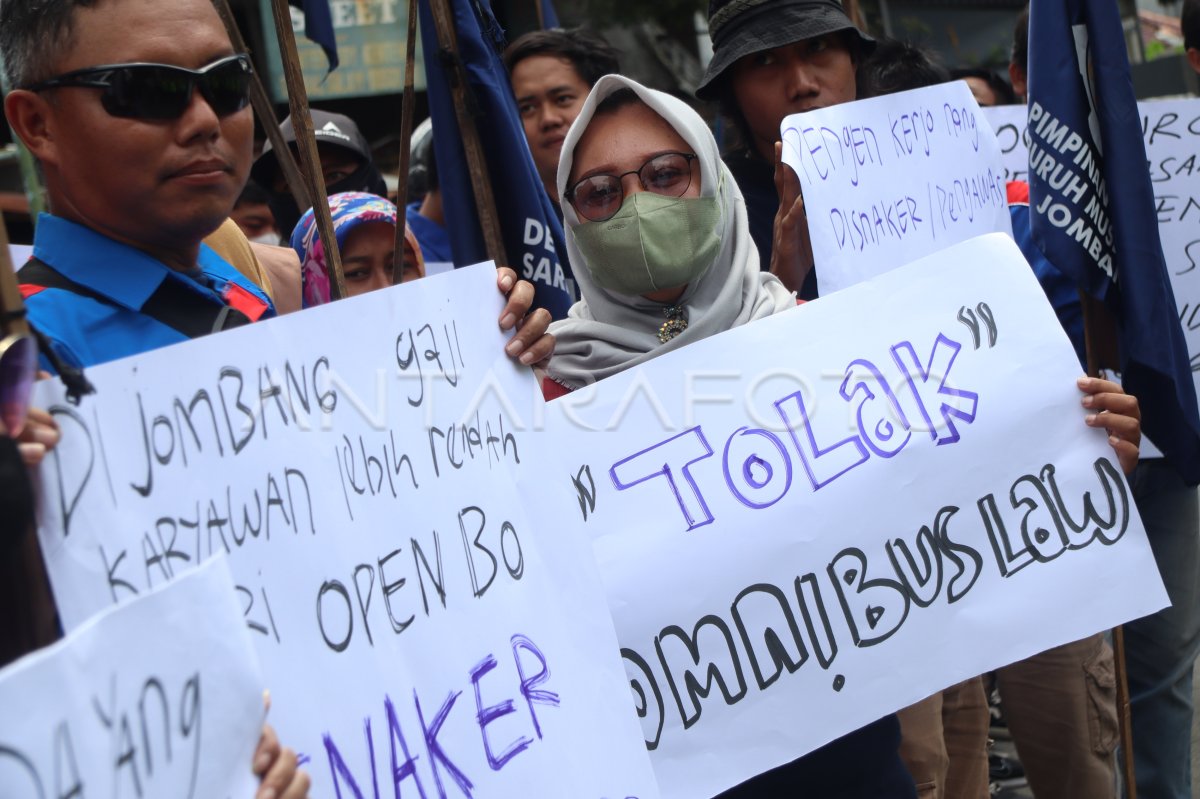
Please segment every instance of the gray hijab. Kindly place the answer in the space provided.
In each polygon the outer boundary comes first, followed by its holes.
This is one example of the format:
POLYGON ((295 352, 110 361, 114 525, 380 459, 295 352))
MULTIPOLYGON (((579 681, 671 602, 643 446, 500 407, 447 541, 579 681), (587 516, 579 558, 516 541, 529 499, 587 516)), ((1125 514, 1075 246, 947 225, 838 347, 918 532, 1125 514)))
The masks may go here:
POLYGON ((796 299, 775 276, 760 271, 758 254, 749 232, 744 198, 720 157, 717 145, 704 120, 683 101, 618 75, 606 75, 597 82, 564 140, 557 178, 559 196, 565 196, 575 148, 591 120, 598 103, 620 89, 632 89, 644 103, 666 120, 697 154, 701 178, 701 197, 718 197, 722 212, 718 233, 722 246, 714 264, 697 280, 688 285, 678 304, 686 308, 688 328, 664 344, 658 340, 658 329, 665 320, 663 304, 603 289, 593 281, 589 266, 575 242, 574 229, 581 221, 568 201, 563 203, 567 251, 583 299, 572 306, 566 319, 551 324, 550 331, 558 340, 547 371, 551 378, 570 388, 579 388, 706 337, 795 306, 796 299))

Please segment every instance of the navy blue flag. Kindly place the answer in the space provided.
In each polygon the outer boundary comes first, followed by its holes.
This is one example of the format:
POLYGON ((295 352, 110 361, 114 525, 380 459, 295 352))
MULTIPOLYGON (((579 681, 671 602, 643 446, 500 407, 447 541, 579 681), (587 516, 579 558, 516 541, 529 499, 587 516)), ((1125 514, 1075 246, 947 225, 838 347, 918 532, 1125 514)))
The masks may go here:
POLYGON ((305 37, 322 47, 328 60, 330 73, 337 68, 339 62, 336 41, 329 0, 289 0, 289 5, 303 9, 305 17, 305 37))
MULTIPOLYGON (((566 259, 562 224, 536 170, 501 58, 504 35, 489 8, 476 0, 447 0, 452 9, 457 33, 458 58, 465 69, 468 95, 467 110, 474 118, 486 161, 508 259, 507 265, 536 287, 535 307, 546 308, 556 320, 563 318, 578 294, 566 259)), ((419 0, 420 24, 435 154, 447 228, 450 234, 454 263, 459 267, 490 260, 481 228, 450 86, 454 76, 453 55, 441 51, 428 0, 419 0)))
POLYGON ((541 20, 544 29, 558 28, 560 25, 556 11, 551 0, 540 0, 542 11, 542 16, 541 20))
POLYGON ((1200 418, 1187 350, 1159 238, 1156 212, 1118 5, 1110 0, 1035 0, 1031 3, 1028 50, 1030 212, 1033 239, 1048 260, 1112 310, 1117 321, 1123 386, 1140 400, 1143 431, 1190 484, 1200 483, 1200 418))

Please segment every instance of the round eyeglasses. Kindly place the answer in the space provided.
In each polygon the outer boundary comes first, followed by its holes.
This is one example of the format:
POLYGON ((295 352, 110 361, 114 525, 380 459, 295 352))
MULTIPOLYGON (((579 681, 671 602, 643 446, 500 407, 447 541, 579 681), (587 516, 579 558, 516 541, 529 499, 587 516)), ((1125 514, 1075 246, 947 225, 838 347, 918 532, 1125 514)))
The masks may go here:
POLYGON ((665 196, 680 197, 688 190, 692 177, 691 163, 697 156, 691 153, 670 152, 653 157, 637 169, 617 175, 594 175, 576 182, 565 194, 566 198, 581 216, 591 221, 606 221, 616 214, 624 201, 623 177, 632 174, 637 175, 643 190, 665 196))

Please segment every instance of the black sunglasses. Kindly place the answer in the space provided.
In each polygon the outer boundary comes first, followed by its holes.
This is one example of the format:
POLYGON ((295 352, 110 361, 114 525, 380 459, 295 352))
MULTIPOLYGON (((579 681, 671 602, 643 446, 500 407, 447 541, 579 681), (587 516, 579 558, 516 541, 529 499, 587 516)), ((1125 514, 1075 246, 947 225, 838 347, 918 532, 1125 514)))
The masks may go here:
POLYGON ((677 197, 682 196, 690 186, 692 175, 691 162, 698 157, 694 154, 673 152, 659 155, 649 160, 638 169, 618 175, 594 175, 576 182, 566 193, 566 197, 581 216, 592 221, 605 221, 616 214, 625 199, 622 181, 626 175, 636 174, 644 190, 661 195, 677 197))
POLYGON ((214 112, 222 117, 246 108, 252 67, 248 54, 237 54, 219 59, 198 70, 163 64, 145 63, 111 64, 76 70, 24 87, 35 92, 64 87, 102 88, 101 102, 107 113, 114 117, 150 120, 172 120, 181 116, 190 104, 193 92, 196 87, 214 112))

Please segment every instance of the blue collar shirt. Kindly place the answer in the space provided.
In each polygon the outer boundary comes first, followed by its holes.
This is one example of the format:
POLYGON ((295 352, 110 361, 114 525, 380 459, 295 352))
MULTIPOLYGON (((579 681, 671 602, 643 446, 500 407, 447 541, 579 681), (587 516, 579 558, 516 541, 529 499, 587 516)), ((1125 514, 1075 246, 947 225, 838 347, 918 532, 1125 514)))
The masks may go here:
MULTIPOLYGON (((199 274, 195 277, 176 271, 143 251, 114 240, 74 222, 44 213, 38 218, 33 255, 71 281, 101 296, 105 301, 62 288, 22 287, 29 319, 67 363, 85 367, 141 353, 187 340, 183 333, 142 312, 143 307, 165 281, 173 279, 218 307, 225 306, 231 291, 248 293, 267 307, 261 318, 275 316, 274 307, 266 293, 203 243, 198 258, 199 274)), ((43 369, 50 366, 43 356, 43 369)))

